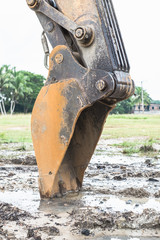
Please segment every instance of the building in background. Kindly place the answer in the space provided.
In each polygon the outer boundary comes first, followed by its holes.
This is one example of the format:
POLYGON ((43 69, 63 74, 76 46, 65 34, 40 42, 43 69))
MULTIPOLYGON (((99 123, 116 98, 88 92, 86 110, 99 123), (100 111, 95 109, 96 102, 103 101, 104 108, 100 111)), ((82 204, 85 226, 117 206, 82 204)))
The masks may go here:
MULTIPOLYGON (((153 114, 160 114, 160 103, 153 103, 155 102, 152 103, 148 105, 144 105, 144 113, 153 114)), ((141 104, 137 104, 135 105, 134 106, 134 113, 137 114, 143 113, 143 105, 141 104)))

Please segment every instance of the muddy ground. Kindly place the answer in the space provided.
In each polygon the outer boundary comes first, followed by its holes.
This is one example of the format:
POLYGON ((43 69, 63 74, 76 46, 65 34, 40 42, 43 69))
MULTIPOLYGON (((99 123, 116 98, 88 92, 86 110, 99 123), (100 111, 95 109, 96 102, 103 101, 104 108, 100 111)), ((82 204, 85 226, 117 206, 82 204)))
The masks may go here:
MULTIPOLYGON (((122 148, 114 146, 114 144, 124 141, 124 138, 119 140, 100 140, 94 155, 89 165, 85 175, 82 191, 78 194, 66 197, 62 199, 48 200, 40 200, 37 181, 38 177, 38 172, 33 150, 31 144, 24 145, 20 144, 0 144, 0 239, 23 239, 38 240, 42 239, 71 240, 91 239, 104 240, 150 240, 160 239, 160 157, 159 146, 157 146, 156 156, 153 157, 143 156, 136 154, 129 156, 122 154, 122 148)), ((125 141, 136 141, 136 139, 125 139, 125 141)))

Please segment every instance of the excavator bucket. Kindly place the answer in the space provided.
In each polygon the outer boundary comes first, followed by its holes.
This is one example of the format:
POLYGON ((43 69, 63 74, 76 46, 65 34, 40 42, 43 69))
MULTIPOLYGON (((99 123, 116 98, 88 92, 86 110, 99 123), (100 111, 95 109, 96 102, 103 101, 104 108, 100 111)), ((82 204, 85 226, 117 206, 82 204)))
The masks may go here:
MULTIPOLYGON (((51 198, 56 196, 60 197, 69 193, 79 191, 82 185, 84 174, 87 167, 92 156, 103 129, 106 118, 111 110, 115 107, 116 103, 130 97, 134 92, 134 83, 129 74, 129 64, 118 24, 112 2, 111 0, 49 0, 27 0, 28 6, 35 12, 53 49, 50 54, 49 59, 49 71, 47 79, 36 100, 32 114, 32 136, 39 173, 39 186, 41 197, 47 197, 51 198)), ((48 55, 48 48, 45 36, 42 40, 46 55, 48 55)))

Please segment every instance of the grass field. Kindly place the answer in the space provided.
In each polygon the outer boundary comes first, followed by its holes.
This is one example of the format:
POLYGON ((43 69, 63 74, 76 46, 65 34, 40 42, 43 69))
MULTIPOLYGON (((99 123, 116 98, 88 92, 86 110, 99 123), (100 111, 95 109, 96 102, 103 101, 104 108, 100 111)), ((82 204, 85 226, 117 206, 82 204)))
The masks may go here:
POLYGON ((110 115, 107 119, 103 133, 103 137, 106 138, 116 138, 125 137, 123 138, 130 137, 147 137, 151 139, 159 139, 160 141, 160 115, 137 115, 131 114, 133 115, 110 115))
POLYGON ((0 140, 1 144, 3 142, 9 143, 14 142, 31 142, 31 135, 30 128, 31 114, 14 114, 16 115, 12 115, 0 116, 0 140))
MULTIPOLYGON (((149 139, 160 140, 160 115, 110 115, 107 119, 105 126, 103 131, 102 138, 108 139, 117 138, 140 137, 146 137, 149 139)), ((16 114, 14 115, 0 116, 0 143, 7 142, 5 143, 14 142, 31 142, 31 135, 30 128, 31 114, 16 114)))

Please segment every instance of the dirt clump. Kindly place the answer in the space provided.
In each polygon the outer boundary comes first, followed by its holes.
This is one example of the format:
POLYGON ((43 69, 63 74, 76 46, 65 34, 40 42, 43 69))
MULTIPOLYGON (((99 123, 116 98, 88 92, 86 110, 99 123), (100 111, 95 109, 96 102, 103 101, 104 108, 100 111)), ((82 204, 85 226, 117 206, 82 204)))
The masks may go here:
POLYGON ((119 191, 118 193, 124 196, 133 196, 139 198, 145 197, 149 197, 150 195, 147 191, 142 188, 131 188, 133 187, 129 188, 119 191))
POLYGON ((113 179, 119 181, 123 181, 127 179, 126 177, 123 177, 123 175, 117 175, 113 177, 113 179))
POLYGON ((99 228, 106 229, 111 228, 115 225, 114 218, 110 213, 105 213, 107 212, 97 214, 97 212, 90 209, 91 210, 86 210, 81 213, 77 210, 78 211, 74 211, 73 216, 75 218, 75 222, 73 226, 80 229, 92 229, 92 230, 98 227, 99 228))
POLYGON ((158 216, 155 210, 147 209, 145 209, 141 214, 132 212, 133 211, 125 212, 109 212, 105 211, 100 213, 96 210, 92 211, 93 210, 89 210, 83 211, 83 215, 77 212, 75 212, 74 219, 75 217, 75 222, 73 226, 77 228, 78 229, 82 229, 81 232, 83 231, 84 227, 86 228, 84 229, 88 229, 93 232, 96 228, 104 230, 125 229, 133 229, 131 230, 138 229, 155 229, 160 227, 160 216, 158 216))
POLYGON ((45 232, 48 236, 59 236, 60 234, 59 229, 53 226, 51 227, 44 226, 46 227, 31 228, 28 229, 27 238, 31 238, 33 237, 35 239, 39 240, 41 239, 40 235, 41 237, 41 232, 45 232))
POLYGON ((21 165, 36 165, 36 160, 35 156, 27 156, 24 158, 18 158, 12 159, 12 164, 21 165))
POLYGON ((90 231, 87 229, 83 229, 81 232, 83 235, 88 236, 90 235, 90 231))
POLYGON ((155 149, 154 149, 152 145, 145 145, 140 147, 140 152, 145 152, 143 153, 149 152, 153 152, 157 150, 155 149))
POLYGON ((158 182, 160 181, 154 178, 150 178, 146 181, 154 182, 158 182))
POLYGON ((155 198, 160 198, 160 191, 159 191, 154 194, 155 198))
POLYGON ((12 206, 12 205, 5 203, 1 203, 0 201, 0 221, 8 220, 11 221, 16 221, 20 219, 21 218, 26 217, 24 218, 28 217, 32 217, 31 216, 28 212, 24 211, 12 206))

